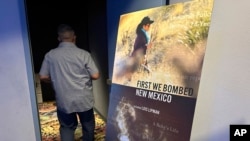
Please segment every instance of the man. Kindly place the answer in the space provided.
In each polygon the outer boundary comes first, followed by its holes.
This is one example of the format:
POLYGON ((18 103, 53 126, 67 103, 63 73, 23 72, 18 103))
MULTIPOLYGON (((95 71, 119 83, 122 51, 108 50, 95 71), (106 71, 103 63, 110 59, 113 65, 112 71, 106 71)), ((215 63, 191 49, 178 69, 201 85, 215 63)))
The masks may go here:
POLYGON ((63 24, 58 27, 58 39, 60 42, 57 48, 51 50, 46 54, 44 59, 39 73, 41 81, 45 81, 46 82, 50 81, 55 91, 56 102, 57 110, 57 114, 60 125, 60 136, 62 141, 74 141, 74 133, 78 123, 77 116, 79 117, 81 125, 82 125, 83 141, 93 141, 94 137, 95 121, 93 108, 94 102, 92 80, 95 80, 99 78, 99 71, 92 58, 90 54, 86 51, 77 47, 75 44, 76 37, 73 29, 67 25, 63 24))

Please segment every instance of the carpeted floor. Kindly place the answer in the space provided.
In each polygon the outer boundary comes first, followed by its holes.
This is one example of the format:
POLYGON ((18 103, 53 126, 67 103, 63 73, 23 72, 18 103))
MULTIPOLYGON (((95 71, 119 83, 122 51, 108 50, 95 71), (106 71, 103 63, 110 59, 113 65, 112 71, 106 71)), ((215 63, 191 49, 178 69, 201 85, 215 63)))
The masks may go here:
MULTIPOLYGON (((45 102, 39 104, 39 109, 40 123, 41 127, 42 141, 60 141, 59 128, 59 126, 56 113, 56 107, 54 103, 55 102, 45 102)), ((97 113, 95 113, 96 122, 95 137, 95 141, 105 141, 105 123, 97 113)), ((81 141, 81 137, 82 135, 81 130, 81 126, 79 123, 77 130, 76 128, 75 139, 77 141, 81 141)))

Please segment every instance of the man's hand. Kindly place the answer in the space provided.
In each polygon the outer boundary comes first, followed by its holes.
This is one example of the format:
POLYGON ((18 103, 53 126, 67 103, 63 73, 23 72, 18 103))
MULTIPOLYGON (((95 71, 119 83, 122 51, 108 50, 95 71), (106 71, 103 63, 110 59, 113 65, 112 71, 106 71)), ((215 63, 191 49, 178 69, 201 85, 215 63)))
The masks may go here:
POLYGON ((51 80, 49 76, 45 76, 39 75, 40 80, 44 82, 49 83, 51 82, 51 80))
POLYGON ((98 73, 94 73, 96 74, 92 74, 91 77, 93 80, 97 80, 100 76, 100 74, 98 73))

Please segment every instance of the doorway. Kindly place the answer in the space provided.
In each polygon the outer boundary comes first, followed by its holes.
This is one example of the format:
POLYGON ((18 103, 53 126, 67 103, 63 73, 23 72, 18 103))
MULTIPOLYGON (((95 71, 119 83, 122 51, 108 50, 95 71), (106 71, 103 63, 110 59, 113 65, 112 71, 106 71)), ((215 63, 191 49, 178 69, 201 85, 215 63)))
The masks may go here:
MULTIPOLYGON (((78 47, 82 48, 89 51, 88 45, 87 32, 87 14, 82 10, 85 9, 84 4, 80 4, 80 2, 72 1, 70 3, 66 3, 62 1, 57 1, 57 3, 39 2, 41 3, 31 0, 26 0, 27 12, 28 24, 29 28, 30 40, 33 58, 34 70, 36 74, 38 74, 45 54, 50 50, 57 47, 58 43, 57 36, 57 26, 63 23, 71 25, 75 30, 78 39, 76 43, 78 47)), ((42 99, 44 101, 50 101, 55 100, 54 92, 50 85, 42 82, 36 84, 41 86, 41 91, 43 92, 42 99)))
MULTIPOLYGON (((34 70, 36 75, 37 83, 37 87, 36 94, 42 93, 40 97, 38 95, 38 106, 42 105, 48 112, 44 111, 46 116, 41 116, 40 111, 39 113, 40 121, 43 122, 43 118, 48 118, 53 119, 55 114, 54 112, 55 108, 53 102, 55 99, 54 92, 50 84, 42 83, 44 82, 39 83, 38 74, 45 54, 50 50, 57 47, 58 43, 57 36, 57 26, 63 23, 71 25, 74 29, 77 37, 76 44, 78 47, 86 50, 90 52, 88 35, 89 29, 88 25, 89 23, 88 18, 90 17, 88 12, 85 10, 89 8, 87 4, 80 3, 80 1, 67 1, 69 2, 61 1, 54 1, 53 3, 45 2, 39 2, 31 0, 26 0, 26 6, 27 20, 29 32, 31 49, 32 53, 34 70), (38 90, 40 86, 40 91, 38 90)), ((105 137, 103 131, 105 124, 101 117, 97 114, 98 121, 96 129, 101 134, 97 135, 101 138, 95 140, 101 141, 105 137)), ((53 125, 54 126, 44 127, 42 124, 41 129, 43 131, 43 127, 47 129, 58 128, 57 126, 53 125)), ((104 65, 108 64, 106 59, 102 59, 104 65)), ((43 141, 47 141, 46 140, 43 136, 43 141)), ((105 5, 105 2, 100 3, 105 5)), ((56 141, 55 137, 52 138, 56 141)), ((102 55, 105 52, 101 52, 102 55)), ((106 56, 100 56, 106 58, 106 56)))

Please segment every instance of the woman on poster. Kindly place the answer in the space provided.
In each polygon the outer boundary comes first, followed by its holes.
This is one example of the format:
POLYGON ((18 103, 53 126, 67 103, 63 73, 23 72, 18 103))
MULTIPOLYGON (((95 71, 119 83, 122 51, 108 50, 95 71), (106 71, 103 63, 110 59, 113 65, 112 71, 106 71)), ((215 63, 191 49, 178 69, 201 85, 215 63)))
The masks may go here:
POLYGON ((146 17, 144 17, 138 25, 136 29, 136 36, 137 34, 134 44, 133 51, 131 55, 133 57, 138 58, 140 59, 139 63, 141 64, 139 65, 145 65, 143 66, 147 67, 147 49, 151 47, 152 43, 151 44, 150 36, 148 32, 150 29, 151 24, 155 21, 151 20, 147 15, 146 17))

